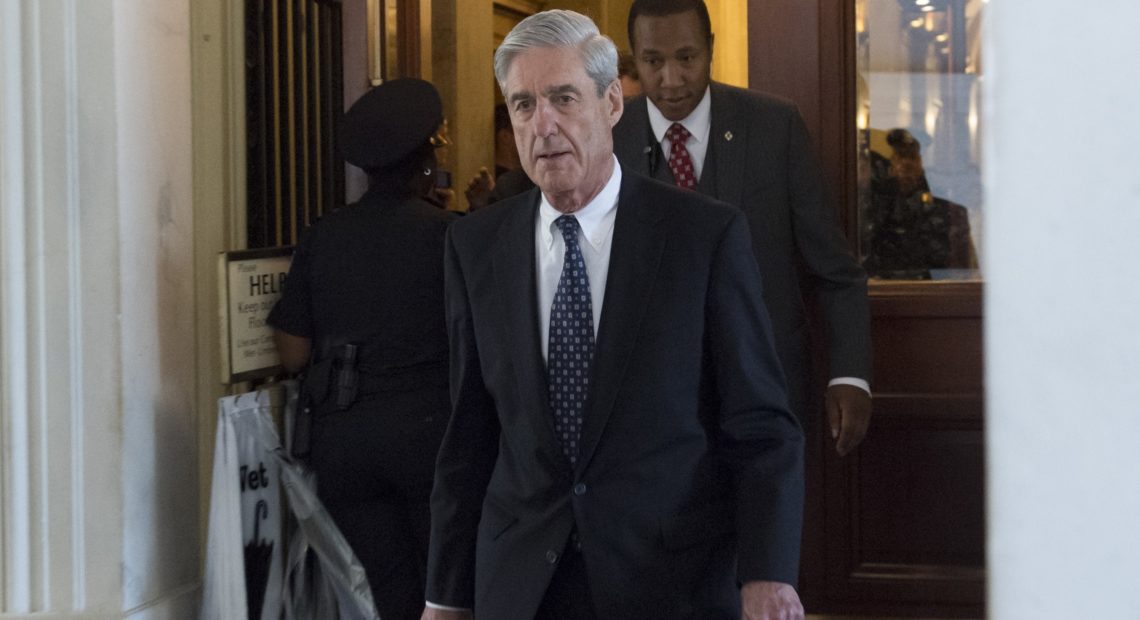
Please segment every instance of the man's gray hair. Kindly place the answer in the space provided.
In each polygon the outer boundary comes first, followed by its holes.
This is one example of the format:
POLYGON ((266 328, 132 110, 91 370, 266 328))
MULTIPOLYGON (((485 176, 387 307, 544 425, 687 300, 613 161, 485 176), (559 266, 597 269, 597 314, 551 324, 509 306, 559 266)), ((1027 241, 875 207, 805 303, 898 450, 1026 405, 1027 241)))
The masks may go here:
POLYGON ((495 78, 506 96, 506 78, 514 58, 529 49, 541 48, 576 47, 581 54, 587 75, 594 81, 598 97, 602 96, 609 85, 618 78, 618 56, 616 47, 611 39, 601 34, 594 22, 587 16, 569 10, 550 10, 535 14, 523 20, 512 29, 495 52, 494 61, 495 78))

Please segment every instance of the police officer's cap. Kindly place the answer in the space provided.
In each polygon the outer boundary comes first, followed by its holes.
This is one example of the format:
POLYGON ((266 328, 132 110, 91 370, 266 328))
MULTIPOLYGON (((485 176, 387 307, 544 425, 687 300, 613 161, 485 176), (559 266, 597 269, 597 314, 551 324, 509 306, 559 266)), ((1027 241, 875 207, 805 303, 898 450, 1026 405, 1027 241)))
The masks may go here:
POLYGON ((428 82, 414 78, 401 78, 385 82, 367 92, 355 102, 344 116, 340 124, 340 140, 343 157, 351 164, 366 169, 384 168, 398 162, 429 142, 436 144, 433 139, 443 120, 441 99, 434 86, 428 82))

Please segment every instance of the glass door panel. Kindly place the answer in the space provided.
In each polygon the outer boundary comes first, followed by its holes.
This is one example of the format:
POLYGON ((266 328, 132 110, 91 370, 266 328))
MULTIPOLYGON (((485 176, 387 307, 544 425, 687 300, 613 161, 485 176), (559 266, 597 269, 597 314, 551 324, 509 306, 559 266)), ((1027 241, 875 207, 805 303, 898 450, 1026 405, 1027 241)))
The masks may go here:
POLYGON ((980 106, 983 75, 980 28, 987 0, 856 0, 856 107, 859 232, 860 257, 871 278, 882 280, 980 280, 978 250, 984 230, 982 180, 980 170, 981 144, 980 106))

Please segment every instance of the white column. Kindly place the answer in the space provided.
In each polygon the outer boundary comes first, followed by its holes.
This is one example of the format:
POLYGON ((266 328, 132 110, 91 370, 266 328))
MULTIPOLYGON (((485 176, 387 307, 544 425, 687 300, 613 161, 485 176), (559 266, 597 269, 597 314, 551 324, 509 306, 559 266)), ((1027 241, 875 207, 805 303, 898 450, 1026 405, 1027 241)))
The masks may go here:
POLYGON ((1129 0, 1083 3, 1058 0, 995 0, 987 6, 985 110, 987 132, 984 156, 987 196, 986 275, 987 434, 990 617, 1003 619, 1140 618, 1140 316, 1140 70, 1139 3, 1129 0))
POLYGON ((26 270, 23 145, 23 101, 21 94, 23 56, 21 42, 22 11, 18 3, 7 1, 0 3, 0 159, 0 529, 0 611, 8 609, 25 610, 31 606, 30 545, 28 424, 27 309, 22 301, 27 287, 26 270))
POLYGON ((121 540, 120 450, 119 289, 114 135, 103 121, 116 102, 112 77, 112 17, 108 2, 6 0, 2 6, 2 157, 0 319, 2 406, 2 518, 5 540, 0 614, 45 611, 113 610, 119 600, 121 540))
POLYGON ((194 416, 195 346, 191 189, 189 0, 150 2, 126 0, 0 0, 0 397, 0 618, 188 617, 192 612, 198 580, 197 420, 194 416))
POLYGON ((113 83, 112 20, 109 2, 5 0, 2 5, 3 51, 3 185, 0 194, 3 245, 2 320, 3 361, 0 372, 3 389, 2 486, 4 537, 1 612, 19 614, 41 611, 113 610, 119 608, 121 555, 120 410, 118 224, 114 125, 105 122, 117 99, 113 83))

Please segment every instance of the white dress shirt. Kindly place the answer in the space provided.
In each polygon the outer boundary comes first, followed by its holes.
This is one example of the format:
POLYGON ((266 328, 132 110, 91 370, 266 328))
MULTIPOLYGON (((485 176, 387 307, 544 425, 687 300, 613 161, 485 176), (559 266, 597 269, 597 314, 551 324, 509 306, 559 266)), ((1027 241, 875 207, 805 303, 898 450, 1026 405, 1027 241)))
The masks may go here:
MULTIPOLYGON (((584 207, 572 214, 580 225, 579 244, 586 267, 590 288, 595 340, 599 327, 610 258, 618 197, 622 174, 615 155, 612 175, 598 195, 584 207)), ((547 360, 549 341, 549 325, 551 308, 563 267, 566 243, 554 220, 564 215, 551 205, 544 194, 540 203, 535 232, 538 304, 542 357, 547 360)))
MULTIPOLYGON (((684 119, 677 121, 691 134, 686 144, 692 160, 695 175, 699 182, 703 169, 703 165, 708 149, 711 126, 711 89, 706 86, 706 91, 695 109, 684 119)), ((667 119, 650 100, 646 98, 649 120, 654 136, 660 144, 664 156, 668 160, 672 141, 666 138, 667 132, 674 122, 667 119)), ((871 393, 869 382, 864 379, 855 377, 836 377, 829 380, 828 387, 840 384, 852 385, 861 388, 869 394, 871 393)))
MULTIPOLYGON (((676 122, 680 124, 691 134, 685 145, 691 157, 695 176, 699 180, 703 169, 703 165, 708 148, 711 123, 711 100, 710 89, 706 86, 706 91, 697 106, 686 118, 676 122)), ((672 143, 666 136, 667 132, 674 122, 666 119, 660 111, 647 97, 648 115, 653 135, 660 144, 664 158, 668 160, 672 143)))

